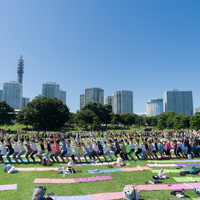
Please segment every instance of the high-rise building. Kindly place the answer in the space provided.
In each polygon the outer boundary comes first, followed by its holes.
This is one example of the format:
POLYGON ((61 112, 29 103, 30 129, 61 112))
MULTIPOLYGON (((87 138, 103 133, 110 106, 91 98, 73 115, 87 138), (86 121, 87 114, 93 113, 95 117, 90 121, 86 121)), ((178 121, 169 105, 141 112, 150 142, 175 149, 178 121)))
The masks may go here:
POLYGON ((66 105, 66 91, 60 90, 60 95, 59 99, 62 100, 64 105, 66 105))
POLYGON ((112 105, 114 114, 115 113, 121 114, 122 113, 133 113, 133 95, 132 91, 122 90, 118 91, 115 91, 113 94, 113 98, 112 105))
POLYGON ((103 106, 104 102, 104 91, 103 89, 94 87, 95 88, 89 88, 85 89, 85 105, 90 102, 101 103, 103 106))
POLYGON ((25 106, 26 108, 26 105, 30 102, 30 98, 24 97, 22 97, 22 110, 25 106))
POLYGON ((18 82, 14 81, 10 81, 9 83, 4 83, 3 86, 3 96, 2 100, 4 101, 16 110, 21 110, 22 108, 22 84, 18 82))
POLYGON ((198 112, 200 112, 200 106, 195 108, 195 113, 198 112))
POLYGON ((105 104, 108 104, 112 105, 113 97, 114 96, 106 96, 105 100, 105 104))
POLYGON ((186 114, 190 116, 194 115, 193 114, 193 102, 192 91, 183 91, 175 90, 175 89, 171 91, 166 91, 164 94, 164 110, 166 111, 171 110, 177 112, 179 114, 186 114))
POLYGON ((0 90, 0 101, 2 101, 3 95, 3 90, 0 90))
POLYGON ((53 98, 55 97, 59 99, 60 95, 60 86, 54 82, 48 82, 45 84, 43 84, 42 89, 42 95, 47 97, 49 98, 53 98))
POLYGON ((24 62, 22 58, 22 55, 18 62, 18 68, 17 72, 18 74, 18 79, 17 79, 19 84, 20 82, 22 85, 22 80, 24 71, 24 67, 22 66, 24 66, 24 62))
POLYGON ((159 114, 163 113, 163 99, 161 98, 156 98, 158 99, 153 99, 148 101, 146 104, 146 115, 147 117, 152 116, 161 115, 159 114))
POLYGON ((36 98, 41 97, 42 99, 43 95, 42 94, 38 94, 36 97, 35 95, 33 99, 38 99, 36 98))
POLYGON ((86 95, 82 94, 80 96, 80 111, 85 105, 85 96, 86 95))

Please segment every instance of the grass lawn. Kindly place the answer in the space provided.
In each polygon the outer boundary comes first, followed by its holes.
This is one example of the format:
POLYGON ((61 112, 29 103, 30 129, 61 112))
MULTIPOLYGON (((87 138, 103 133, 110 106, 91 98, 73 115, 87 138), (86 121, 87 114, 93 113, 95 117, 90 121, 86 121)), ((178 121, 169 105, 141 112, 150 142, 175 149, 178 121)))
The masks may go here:
MULTIPOLYGON (((82 170, 84 173, 70 174, 66 174, 66 178, 80 178, 98 176, 102 176, 106 175, 111 176, 114 180, 81 183, 59 184, 34 184, 33 182, 35 178, 54 178, 52 175, 57 173, 55 171, 31 172, 21 172, 14 174, 8 174, 2 171, 4 165, 0 165, 1 168, 0 173, 0 185, 9 184, 17 184, 17 190, 0 191, 0 199, 5 200, 31 200, 32 198, 34 188, 39 185, 48 188, 46 193, 55 193, 55 196, 66 196, 85 195, 98 193, 111 192, 119 192, 123 191, 124 185, 128 185, 132 184, 135 185, 144 184, 144 180, 145 181, 151 180, 154 174, 150 171, 126 172, 121 172, 101 174, 89 174, 87 170, 98 169, 108 169, 107 165, 103 166, 73 166, 77 170, 82 170)), ((143 200, 164 200, 168 198, 170 199, 175 197, 171 195, 169 190, 165 191, 141 191, 141 196, 143 200)), ((177 182, 172 178, 181 176, 177 173, 166 173, 169 179, 165 180, 161 180, 162 184, 177 184, 177 182)), ((126 162, 131 164, 128 167, 136 167, 137 165, 144 166, 150 162, 144 161, 130 161, 126 162)), ((186 199, 198 198, 198 195, 192 190, 185 190, 186 199)), ((33 164, 18 164, 18 167, 42 167, 39 163, 33 164)), ((61 167, 56 162, 53 167, 61 167)), ((64 177, 60 174, 56 178, 62 178, 64 177)))

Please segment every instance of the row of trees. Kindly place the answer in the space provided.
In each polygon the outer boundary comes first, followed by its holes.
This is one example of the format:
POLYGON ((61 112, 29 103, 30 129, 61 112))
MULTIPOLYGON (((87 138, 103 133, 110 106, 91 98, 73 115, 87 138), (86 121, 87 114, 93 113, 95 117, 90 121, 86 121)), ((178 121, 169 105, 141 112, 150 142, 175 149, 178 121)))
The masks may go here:
POLYGON ((95 103, 91 102, 85 105, 82 110, 76 113, 70 113, 68 108, 65 104, 64 106, 62 101, 55 98, 51 98, 43 97, 32 101, 24 108, 20 111, 16 115, 14 109, 8 105, 5 101, 0 101, 0 125, 12 125, 14 120, 21 124, 23 124, 27 126, 30 125, 36 130, 43 130, 47 131, 50 130, 55 131, 62 127, 65 123, 72 124, 76 124, 77 127, 85 128, 89 125, 93 128, 99 128, 103 123, 106 127, 108 123, 116 127, 119 123, 125 126, 136 125, 146 125, 155 127, 159 130, 162 130, 166 128, 183 129, 191 128, 194 129, 200 129, 200 113, 196 113, 194 116, 190 116, 183 114, 179 114, 173 111, 168 111, 156 116, 150 117, 142 117, 135 114, 125 113, 119 115, 112 112, 112 106, 108 104, 103 105, 99 103, 95 103))

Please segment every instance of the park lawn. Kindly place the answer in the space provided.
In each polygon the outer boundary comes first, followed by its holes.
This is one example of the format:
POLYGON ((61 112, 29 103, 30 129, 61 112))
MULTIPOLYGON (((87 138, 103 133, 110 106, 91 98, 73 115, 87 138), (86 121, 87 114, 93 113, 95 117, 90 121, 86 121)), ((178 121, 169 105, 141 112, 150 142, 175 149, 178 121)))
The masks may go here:
MULTIPOLYGON (((109 173, 99 174, 89 174, 87 170, 98 169, 108 169, 107 165, 103 166, 74 166, 75 170, 82 170, 83 173, 70 174, 66 174, 66 178, 79 178, 108 175, 114 178, 114 180, 81 183, 59 184, 33 184, 34 178, 55 178, 51 176, 56 173, 55 171, 29 172, 21 172, 14 174, 8 174, 2 171, 4 165, 0 165, 0 185, 9 184, 17 184, 17 190, 0 191, 0 199, 5 200, 30 200, 32 197, 34 188, 39 185, 48 188, 46 193, 55 193, 55 196, 69 196, 84 195, 100 193, 109 192, 119 192, 123 191, 124 186, 133 184, 134 185, 144 184, 144 181, 152 180, 152 176, 155 175, 150 171, 124 172, 109 173)), ((141 191, 141 196, 143 200, 162 200, 174 198, 174 196, 170 195, 170 190, 165 191, 141 191)), ((161 180, 162 184, 177 184, 177 182, 172 178, 176 176, 176 177, 181 176, 177 173, 166 173, 169 179, 165 180, 161 180)), ((144 166, 150 162, 144 161, 126 161, 131 164, 126 167, 136 167, 137 165, 144 166)), ((186 199, 198 198, 198 195, 192 190, 185 190, 186 199)), ((34 164, 30 163, 31 164, 17 164, 18 167, 43 167, 38 163, 34 164)), ((62 174, 58 174, 57 178, 63 178, 62 174)), ((56 163, 53 167, 60 167, 60 165, 56 163)))

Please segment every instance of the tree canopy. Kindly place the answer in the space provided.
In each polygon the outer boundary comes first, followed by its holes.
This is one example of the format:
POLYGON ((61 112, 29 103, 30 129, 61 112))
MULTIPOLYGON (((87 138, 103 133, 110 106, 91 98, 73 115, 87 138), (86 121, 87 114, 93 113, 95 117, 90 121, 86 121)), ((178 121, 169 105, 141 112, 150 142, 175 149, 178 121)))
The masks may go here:
POLYGON ((14 108, 9 105, 4 101, 0 101, 0 125, 11 125, 15 124, 13 122, 14 119, 15 121, 15 112, 14 108))
POLYGON ((21 124, 30 125, 32 125, 34 129, 39 130, 43 130, 47 131, 50 130, 54 131, 57 130, 63 126, 65 122, 69 119, 69 111, 68 106, 64 105, 62 101, 57 99, 58 98, 53 98, 41 97, 43 98, 38 98, 34 100, 27 104, 27 106, 20 111, 17 115, 17 122, 21 124))

